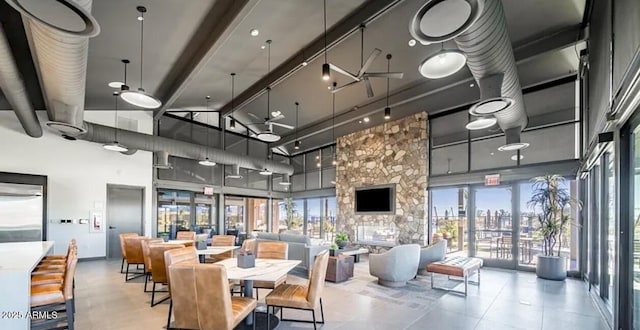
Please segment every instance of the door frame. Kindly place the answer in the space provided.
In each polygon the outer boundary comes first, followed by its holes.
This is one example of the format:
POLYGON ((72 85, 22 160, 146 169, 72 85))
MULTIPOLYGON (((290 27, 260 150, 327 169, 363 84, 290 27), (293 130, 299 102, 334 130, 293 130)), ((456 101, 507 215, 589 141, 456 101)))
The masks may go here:
POLYGON ((109 225, 109 207, 108 202, 109 192, 109 188, 120 188, 136 190, 141 190, 142 196, 142 214, 140 226, 140 231, 142 236, 145 236, 145 218, 146 214, 145 209, 146 202, 145 198, 146 194, 146 187, 142 186, 128 185, 116 184, 106 183, 105 202, 105 220, 106 240, 105 238, 106 246, 106 251, 105 256, 108 260, 109 256, 110 239, 109 230, 110 223, 109 225))

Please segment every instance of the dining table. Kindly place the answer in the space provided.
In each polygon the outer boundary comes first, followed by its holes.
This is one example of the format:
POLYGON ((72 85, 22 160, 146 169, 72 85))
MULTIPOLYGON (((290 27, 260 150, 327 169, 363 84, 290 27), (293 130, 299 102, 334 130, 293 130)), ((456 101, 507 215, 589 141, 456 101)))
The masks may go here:
POLYGON ((215 255, 220 254, 240 248, 239 246, 208 246, 207 249, 196 250, 197 255, 199 256, 200 262, 201 263, 205 263, 205 259, 206 255, 215 255))
MULTIPOLYGON (((253 298, 253 281, 276 281, 296 267, 302 261, 298 260, 266 259, 256 258, 254 267, 248 268, 239 268, 237 258, 229 258, 216 263, 224 266, 226 270, 228 279, 237 281, 244 280, 244 297, 253 298)), ((246 317, 245 322, 246 325, 252 325, 253 321, 253 312, 246 317)))

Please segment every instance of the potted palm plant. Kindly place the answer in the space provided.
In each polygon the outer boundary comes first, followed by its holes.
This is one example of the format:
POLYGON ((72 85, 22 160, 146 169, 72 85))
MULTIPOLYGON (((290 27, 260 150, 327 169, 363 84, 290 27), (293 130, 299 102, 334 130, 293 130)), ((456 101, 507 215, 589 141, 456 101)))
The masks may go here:
POLYGON ((553 280, 562 280, 566 279, 566 257, 561 255, 561 249, 563 245, 563 235, 567 229, 572 220, 571 215, 571 206, 576 205, 580 206, 578 202, 571 197, 567 189, 560 186, 565 180, 562 176, 556 175, 545 175, 533 179, 532 197, 528 202, 528 206, 538 212, 537 217, 539 228, 537 229, 538 233, 542 238, 542 254, 537 255, 536 273, 538 277, 553 280))

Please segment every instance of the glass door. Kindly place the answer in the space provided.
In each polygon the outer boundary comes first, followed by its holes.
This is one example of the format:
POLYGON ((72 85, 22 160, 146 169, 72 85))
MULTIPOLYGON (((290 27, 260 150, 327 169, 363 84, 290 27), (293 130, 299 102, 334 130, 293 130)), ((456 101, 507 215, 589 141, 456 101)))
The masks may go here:
POLYGON ((488 187, 472 187, 474 207, 475 213, 473 214, 471 226, 471 241, 473 242, 470 254, 480 258, 484 259, 485 265, 509 268, 515 268, 515 261, 519 252, 516 248, 520 238, 516 236, 516 226, 513 221, 512 198, 512 186, 488 187))
POLYGON ((191 193, 186 191, 164 191, 160 190, 158 193, 158 216, 157 229, 158 237, 169 239, 175 239, 177 231, 186 231, 191 230, 191 193))

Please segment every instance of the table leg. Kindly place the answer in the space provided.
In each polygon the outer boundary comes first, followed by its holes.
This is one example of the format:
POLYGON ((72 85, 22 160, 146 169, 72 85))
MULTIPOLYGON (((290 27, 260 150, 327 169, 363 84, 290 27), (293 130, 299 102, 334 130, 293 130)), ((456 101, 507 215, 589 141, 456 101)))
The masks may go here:
POLYGON ((199 259, 200 263, 205 263, 205 255, 199 255, 199 259))
POLYGON ((360 256, 359 254, 355 254, 354 257, 354 263, 358 263, 360 260, 360 256))
MULTIPOLYGON (((250 298, 254 297, 253 296, 253 280, 244 280, 244 296, 250 298)), ((250 325, 254 324, 253 323, 253 313, 256 313, 254 312, 250 312, 245 319, 245 324, 250 325)))

